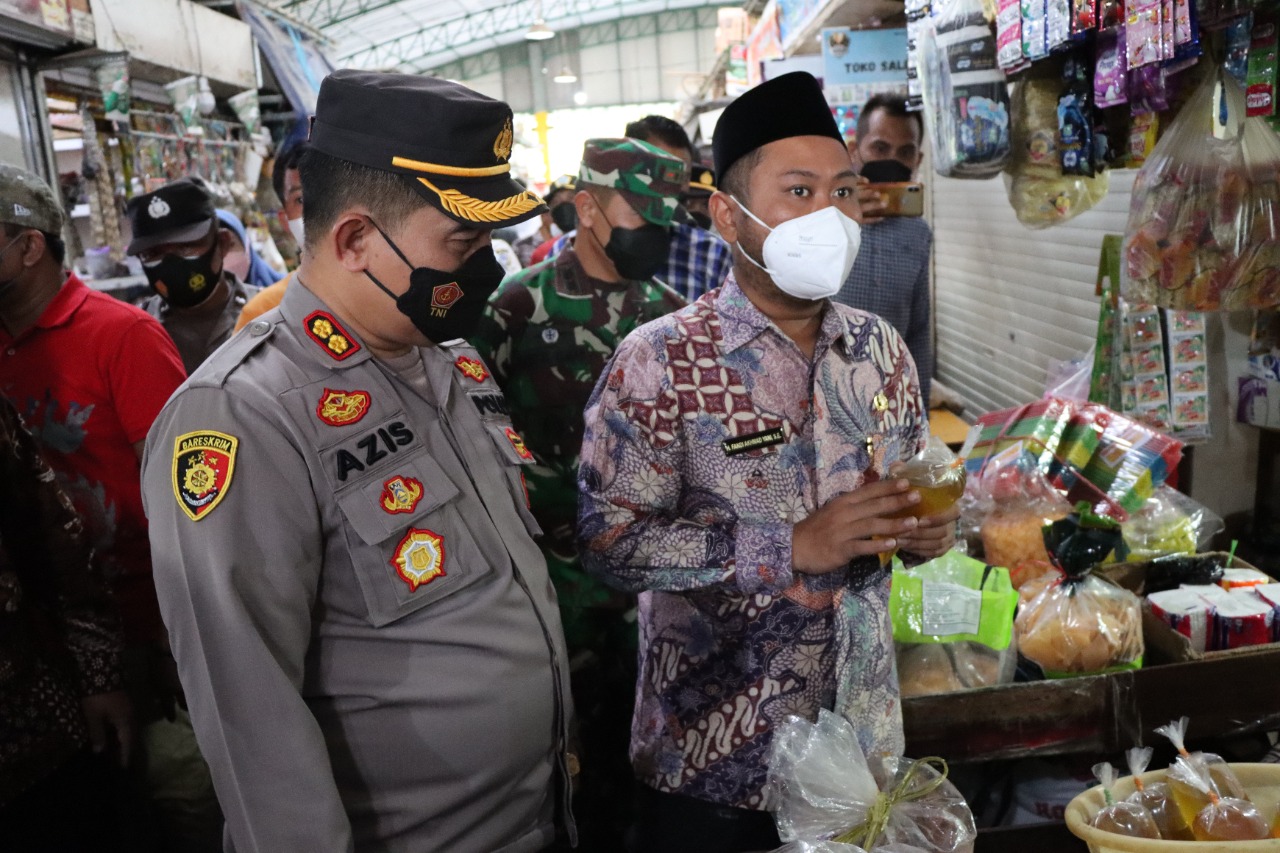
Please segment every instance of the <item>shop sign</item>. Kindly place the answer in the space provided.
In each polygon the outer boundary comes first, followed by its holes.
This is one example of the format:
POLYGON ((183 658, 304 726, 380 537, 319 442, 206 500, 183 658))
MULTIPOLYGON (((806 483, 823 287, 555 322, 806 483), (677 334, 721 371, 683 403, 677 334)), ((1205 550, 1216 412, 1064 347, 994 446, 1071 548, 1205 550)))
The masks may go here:
POLYGON ((887 29, 855 30, 841 27, 823 29, 822 34, 822 45, 824 68, 824 82, 827 87, 866 84, 900 84, 905 87, 907 80, 907 29, 887 29))

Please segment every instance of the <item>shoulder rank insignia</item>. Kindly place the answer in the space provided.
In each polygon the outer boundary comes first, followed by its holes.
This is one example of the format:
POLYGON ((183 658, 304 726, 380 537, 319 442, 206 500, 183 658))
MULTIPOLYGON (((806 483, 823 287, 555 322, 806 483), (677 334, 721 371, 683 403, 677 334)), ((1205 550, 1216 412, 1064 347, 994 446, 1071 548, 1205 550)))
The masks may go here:
POLYGON ((398 576, 408 584, 412 592, 438 578, 447 575, 444 567, 445 551, 442 537, 430 530, 410 528, 396 547, 395 555, 389 562, 396 571, 398 576))
POLYGON ((423 494, 423 488, 421 482, 411 477, 397 476, 386 481, 380 497, 381 506, 389 514, 405 513, 412 513, 416 508, 423 494))
POLYGON ((343 426, 356 423, 366 415, 370 407, 371 397, 367 392, 361 390, 349 391, 325 389, 316 409, 317 418, 330 426, 343 426))
POLYGON ((526 460, 534 460, 532 452, 527 447, 522 437, 512 428, 508 427, 504 430, 506 436, 520 458, 526 460))
POLYGON ((236 437, 214 431, 200 431, 181 435, 176 438, 172 470, 174 492, 179 505, 189 518, 197 522, 207 516, 221 501, 229 488, 233 475, 238 442, 236 437))
POLYGON ((482 361, 465 356, 459 356, 455 362, 455 365, 462 374, 478 383, 482 383, 490 375, 482 361))
POLYGON ((322 347, 333 360, 342 361, 359 351, 361 347, 331 315, 323 311, 315 311, 304 320, 305 330, 308 336, 322 347))

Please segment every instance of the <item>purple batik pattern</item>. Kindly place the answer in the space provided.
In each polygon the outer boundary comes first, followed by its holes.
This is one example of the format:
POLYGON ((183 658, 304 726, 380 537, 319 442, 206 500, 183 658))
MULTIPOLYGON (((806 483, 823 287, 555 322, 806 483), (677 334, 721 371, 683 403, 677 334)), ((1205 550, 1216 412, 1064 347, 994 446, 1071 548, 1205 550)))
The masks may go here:
POLYGON ((640 778, 651 786, 733 806, 762 808, 771 733, 791 713, 814 719, 820 708, 838 709, 852 721, 867 752, 902 752, 902 732, 887 606, 889 578, 874 558, 856 561, 845 571, 814 577, 791 571, 791 528, 829 500, 881 477, 891 463, 917 453, 926 431, 914 368, 898 333, 876 316, 832 304, 826 308, 815 354, 810 360, 748 300, 731 276, 724 286, 680 311, 641 327, 622 343, 588 405, 582 460, 579 537, 585 566, 618 587, 640 592, 640 672, 631 754, 640 778), (723 441, 781 429, 780 443, 735 454, 727 453, 723 441))

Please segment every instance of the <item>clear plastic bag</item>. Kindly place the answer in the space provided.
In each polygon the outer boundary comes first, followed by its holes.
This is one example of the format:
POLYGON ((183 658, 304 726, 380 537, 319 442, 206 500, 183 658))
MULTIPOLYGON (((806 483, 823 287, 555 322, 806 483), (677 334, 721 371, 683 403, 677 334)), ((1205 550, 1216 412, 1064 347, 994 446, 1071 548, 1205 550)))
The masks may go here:
POLYGON ((1041 229, 1063 223, 1090 209, 1105 197, 1109 188, 1109 173, 1105 170, 1092 177, 1063 174, 1059 150, 1058 105, 1063 83, 1058 76, 1029 79, 1014 86, 1011 101, 1011 153, 1005 172, 1008 198, 1020 223, 1030 229, 1041 229))
POLYGON ((1246 118, 1246 94, 1238 82, 1220 68, 1211 69, 1155 148, 1135 179, 1126 234, 1124 298, 1131 302, 1185 310, 1229 310, 1280 306, 1280 139, 1261 117, 1246 118))
POLYGON ((1242 784, 1230 766, 1218 754, 1203 752, 1190 753, 1185 747, 1185 737, 1190 718, 1184 716, 1156 729, 1156 733, 1168 738, 1179 754, 1177 761, 1170 767, 1167 777, 1173 799, 1185 824, 1195 831, 1195 821, 1201 810, 1215 798, 1248 800, 1248 796, 1242 784))
POLYGON ((770 853, 867 853, 861 847, 828 841, 818 842, 795 841, 776 849, 770 853))
POLYGON ((986 563, 1008 569, 1013 587, 1017 589, 1030 580, 1053 571, 1042 533, 1044 525, 1068 515, 1072 507, 1050 484, 1034 458, 1017 445, 1001 452, 986 462, 978 476, 973 477, 962 504, 961 528, 975 530, 982 546, 986 563))
POLYGON ((921 853, 969 853, 977 834, 970 808, 946 777, 946 764, 940 759, 913 760, 889 756, 869 764, 850 725, 841 717, 822 709, 815 724, 797 716, 789 717, 775 734, 770 760, 769 791, 780 836, 784 841, 835 841, 861 844, 866 850, 904 853, 913 848, 921 853))
POLYGON ((1195 841, 1250 841, 1267 839, 1270 834, 1270 827, 1257 806, 1242 797, 1219 794, 1206 765, 1197 763, 1193 758, 1179 756, 1169 770, 1168 775, 1181 808, 1183 804, 1177 785, 1195 794, 1187 798, 1188 803, 1194 802, 1200 806, 1189 821, 1195 841))
POLYGON ((1109 763, 1104 762, 1094 766, 1093 771, 1102 786, 1106 805, 1090 818, 1090 826, 1103 831, 1134 838, 1160 839, 1162 836, 1151 813, 1144 805, 1128 800, 1117 802, 1113 801, 1112 792, 1116 778, 1115 768, 1109 763))
POLYGON ((1134 747, 1127 751, 1126 756, 1135 789, 1126 801, 1141 805, 1149 811, 1162 838, 1173 840, 1192 840, 1192 835, 1173 800, 1169 784, 1163 781, 1144 783, 1141 776, 1149 766, 1153 753, 1150 747, 1134 747))
POLYGON ((1160 486, 1141 508, 1121 524, 1124 540, 1129 549, 1129 561, 1148 560, 1175 554, 1194 554, 1208 549, 1214 536, 1226 529, 1223 519, 1204 505, 1168 486, 1160 486))

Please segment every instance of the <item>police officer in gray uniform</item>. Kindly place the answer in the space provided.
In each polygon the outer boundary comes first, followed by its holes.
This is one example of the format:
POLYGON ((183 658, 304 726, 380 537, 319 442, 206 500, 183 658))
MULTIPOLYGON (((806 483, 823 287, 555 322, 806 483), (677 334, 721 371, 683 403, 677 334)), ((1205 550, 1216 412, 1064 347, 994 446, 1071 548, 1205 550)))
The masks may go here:
POLYGON ((153 192, 133 197, 126 208, 133 235, 127 253, 138 257, 154 293, 138 305, 159 321, 176 344, 188 375, 232 335, 241 309, 261 288, 244 283, 225 267, 225 257, 235 239, 228 230, 220 228, 213 201, 201 179, 185 177, 165 185, 153 192))
POLYGON ((304 260, 281 305, 245 328, 196 372, 168 403, 148 437, 143 480, 159 596, 195 729, 227 819, 226 849, 259 853, 369 851, 524 853, 573 837, 568 784, 577 760, 566 750, 571 708, 562 631, 521 474, 531 460, 484 361, 464 341, 503 274, 489 245, 491 229, 538 216, 546 207, 509 177, 513 114, 507 105, 441 79, 343 70, 322 81, 307 154, 301 162, 306 228, 304 260))

